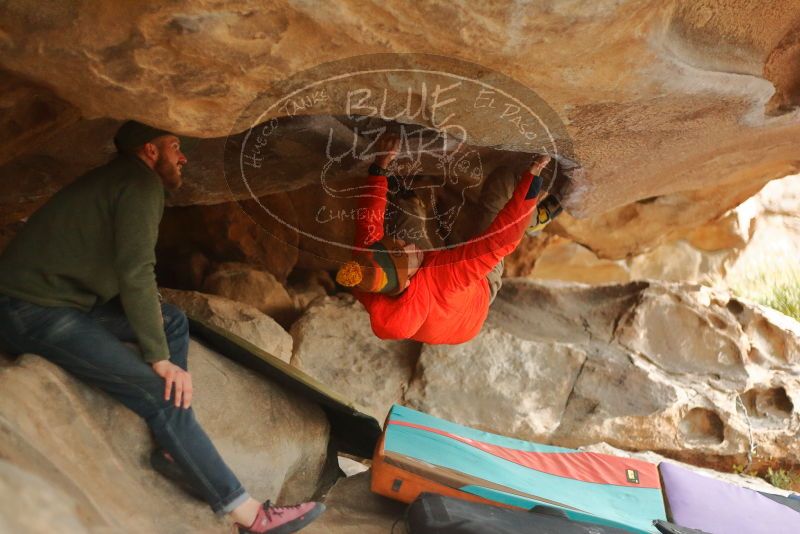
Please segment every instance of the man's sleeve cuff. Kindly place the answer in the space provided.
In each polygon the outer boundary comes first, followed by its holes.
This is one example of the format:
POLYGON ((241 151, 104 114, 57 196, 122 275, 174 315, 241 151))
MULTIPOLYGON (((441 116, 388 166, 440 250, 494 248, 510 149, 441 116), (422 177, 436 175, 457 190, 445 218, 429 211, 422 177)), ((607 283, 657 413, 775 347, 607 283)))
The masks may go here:
POLYGON ((525 199, 528 200, 537 198, 541 190, 543 184, 543 180, 541 176, 538 175, 534 177, 526 195, 525 199))

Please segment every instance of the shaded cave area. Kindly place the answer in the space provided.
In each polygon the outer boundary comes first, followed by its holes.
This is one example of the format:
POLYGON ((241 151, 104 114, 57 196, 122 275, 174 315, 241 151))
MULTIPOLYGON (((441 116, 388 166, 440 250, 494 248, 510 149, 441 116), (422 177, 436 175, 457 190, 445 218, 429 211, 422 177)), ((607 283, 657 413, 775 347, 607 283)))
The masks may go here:
MULTIPOLYGON (((328 116, 297 116, 275 119, 229 138, 190 141, 185 150, 188 159, 183 186, 169 197, 160 231, 157 271, 160 285, 187 290, 209 290, 206 281, 223 263, 243 263, 268 273, 280 284, 303 285, 310 279, 320 280, 327 293, 336 292, 333 276, 337 267, 350 258, 359 202, 369 166, 375 158, 375 141, 384 132, 396 134, 402 142, 389 182, 386 234, 397 235, 391 221, 402 211, 420 220, 419 232, 427 236, 434 247, 452 246, 476 234, 475 221, 480 217, 480 192, 496 169, 509 169, 519 176, 530 162, 533 154, 480 146, 428 127, 362 117, 328 116), (258 139, 257 160, 245 152, 258 139)), ((558 155, 543 172, 543 193, 549 189, 558 173, 570 171, 578 165, 566 155, 558 155)), ((415 236, 397 236, 413 242, 415 236)))

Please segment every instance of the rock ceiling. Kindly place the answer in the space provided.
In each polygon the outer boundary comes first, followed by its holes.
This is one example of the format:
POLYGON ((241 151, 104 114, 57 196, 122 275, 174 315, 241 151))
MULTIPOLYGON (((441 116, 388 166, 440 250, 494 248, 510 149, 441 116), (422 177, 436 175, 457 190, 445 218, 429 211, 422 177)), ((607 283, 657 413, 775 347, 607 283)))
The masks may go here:
MULTIPOLYGON (((800 170, 800 111, 800 4, 795 0, 733 0, 720 5, 716 0, 552 0, 533 4, 493 1, 460 6, 450 3, 396 3, 343 1, 316 3, 197 0, 169 2, 87 4, 73 0, 55 3, 15 2, 0 7, 0 225, 21 219, 75 175, 105 160, 112 150, 109 139, 121 120, 131 118, 202 139, 188 154, 192 161, 185 171, 188 188, 172 201, 177 204, 211 204, 231 199, 222 164, 226 135, 239 132, 255 97, 286 89, 280 83, 327 62, 368 54, 395 53, 431 54, 466 61, 532 89, 557 117, 570 141, 570 156, 587 171, 568 196, 568 213, 554 230, 583 243, 604 257, 620 258, 681 235, 696 226, 716 218, 756 192, 766 181, 800 170)), ((342 124, 343 105, 336 99, 310 110, 296 109, 292 119, 272 113, 286 125, 257 195, 297 189, 319 176, 319 148, 333 123, 342 124)), ((526 147, 498 138, 498 123, 475 116, 470 126, 470 145, 492 166, 515 156, 526 158, 526 147)), ((391 78, 374 78, 373 88, 393 87, 391 78)), ((340 169, 342 178, 364 170, 356 165, 340 169)), ((389 96, 394 103, 405 97, 398 88, 389 96)))

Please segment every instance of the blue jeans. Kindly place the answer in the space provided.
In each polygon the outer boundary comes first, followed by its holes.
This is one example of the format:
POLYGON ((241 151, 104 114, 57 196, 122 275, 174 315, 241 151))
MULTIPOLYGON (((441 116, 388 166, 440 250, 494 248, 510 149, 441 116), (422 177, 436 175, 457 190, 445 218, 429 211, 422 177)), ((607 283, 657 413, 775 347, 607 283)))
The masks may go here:
MULTIPOLYGON (((88 313, 72 307, 44 307, 0 294, 0 348, 12 354, 35 353, 60 366, 83 381, 106 392, 144 419, 158 444, 172 456, 195 487, 203 493, 213 510, 218 513, 230 512, 249 498, 241 484, 224 462, 195 417, 193 410, 175 407, 173 401, 164 400, 164 382, 141 357, 137 352, 122 342, 136 342, 136 337, 118 301, 95 307, 88 313)), ((162 309, 171 362, 186 370, 189 339, 188 321, 181 309, 164 303, 162 309)))

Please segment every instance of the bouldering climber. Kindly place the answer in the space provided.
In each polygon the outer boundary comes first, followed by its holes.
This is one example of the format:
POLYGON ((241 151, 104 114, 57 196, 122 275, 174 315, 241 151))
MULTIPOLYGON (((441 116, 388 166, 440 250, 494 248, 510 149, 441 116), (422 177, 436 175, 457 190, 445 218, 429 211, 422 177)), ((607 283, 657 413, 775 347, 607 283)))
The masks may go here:
MULTIPOLYGON (((542 185, 540 174, 551 158, 546 155, 536 156, 527 171, 517 181, 513 177, 500 185, 511 189, 501 204, 494 200, 485 206, 491 224, 475 237, 450 248, 423 251, 416 245, 384 235, 384 219, 387 202, 388 170, 399 149, 399 138, 385 135, 376 144, 377 154, 360 197, 353 258, 339 269, 336 278, 341 285, 350 288, 369 313, 373 333, 383 339, 411 339, 431 344, 454 344, 466 342, 476 336, 486 319, 490 305, 499 290, 504 258, 516 248, 530 224, 542 185)), ((561 211, 554 194, 554 200, 543 204, 542 224, 535 222, 533 229, 537 230, 561 211)), ((493 188, 489 193, 498 199, 501 192, 493 188)))
POLYGON ((118 152, 110 162, 92 170, 58 192, 31 217, 0 257, 0 349, 12 354, 35 353, 55 363, 90 385, 100 388, 144 419, 152 432, 163 459, 173 462, 216 513, 229 514, 241 533, 296 532, 324 511, 324 506, 315 502, 279 507, 253 499, 225 463, 195 417, 191 406, 194 393, 187 365, 190 332, 186 316, 179 308, 159 302, 154 269, 156 240, 164 206, 165 190, 175 190, 182 184, 182 168, 187 162, 177 135, 129 120, 120 127, 114 139, 118 152), (141 355, 125 343, 137 342, 141 355))

